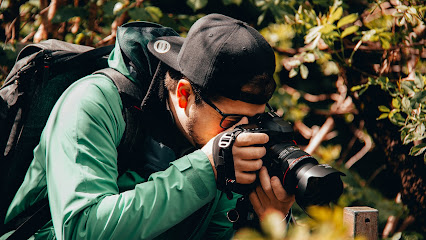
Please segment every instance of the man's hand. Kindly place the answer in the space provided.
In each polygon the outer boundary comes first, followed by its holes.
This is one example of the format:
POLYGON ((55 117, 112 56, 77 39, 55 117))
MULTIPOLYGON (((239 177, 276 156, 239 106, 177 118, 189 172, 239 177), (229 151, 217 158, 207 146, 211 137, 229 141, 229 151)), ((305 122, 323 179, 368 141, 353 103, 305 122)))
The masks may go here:
POLYGON ((233 156, 235 172, 236 182, 242 184, 248 184, 253 183, 256 179, 256 173, 262 166, 263 162, 261 159, 266 153, 266 149, 263 145, 269 141, 269 135, 262 133, 241 133, 236 139, 232 148, 232 152, 233 156))
MULTIPOLYGON (((253 183, 256 179, 256 172, 261 168, 263 163, 261 159, 266 153, 266 149, 262 146, 269 141, 269 135, 262 133, 241 133, 236 139, 233 145, 232 150, 234 165, 235 172, 236 182, 242 184, 248 184, 253 183)), ((216 179, 217 175, 213 158, 213 146, 214 140, 217 136, 211 139, 208 143, 201 148, 201 149, 208 157, 212 166, 216 179)), ((248 123, 248 120, 245 116, 241 121, 236 124, 232 127, 226 130, 226 132, 231 132, 235 127, 239 125, 248 123)))
POLYGON ((256 213, 261 220, 263 218, 266 210, 270 208, 276 209, 284 214, 284 216, 286 215, 295 201, 295 195, 288 195, 282 185, 278 177, 274 176, 271 179, 265 166, 260 169, 259 175, 260 185, 256 187, 255 191, 251 192, 249 195, 249 199, 256 213))

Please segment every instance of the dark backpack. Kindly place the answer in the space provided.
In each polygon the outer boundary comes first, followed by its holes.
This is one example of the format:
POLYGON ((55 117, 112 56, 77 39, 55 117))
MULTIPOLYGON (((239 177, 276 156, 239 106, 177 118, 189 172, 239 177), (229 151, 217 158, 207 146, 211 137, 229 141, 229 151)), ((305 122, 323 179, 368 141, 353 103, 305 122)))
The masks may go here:
MULTIPOLYGON (((140 112, 139 108, 147 89, 141 89, 130 80, 117 71, 108 67, 107 58, 114 46, 95 48, 73 44, 57 40, 48 40, 38 44, 30 44, 20 51, 15 64, 0 90, 0 152, 0 190, 1 196, 0 201, 0 236, 11 230, 18 229, 10 238, 19 239, 28 238, 50 220, 50 213, 47 199, 35 204, 7 224, 3 223, 8 208, 23 180, 33 157, 33 150, 39 142, 40 136, 54 105, 66 88, 79 79, 93 73, 103 74, 112 79, 117 88, 123 102, 124 109, 123 114, 126 124, 124 135, 118 149, 119 157, 125 155, 122 159, 128 160, 129 155, 136 142, 141 140, 141 132, 139 128, 140 112)), ((140 28, 140 36, 147 38, 145 43, 161 34, 167 35, 167 31, 157 30, 163 26, 141 22, 130 24, 131 27, 140 28)), ((124 173, 126 164, 123 160, 118 163, 119 172, 124 173)), ((146 58, 150 57, 145 53, 146 58)))
MULTIPOLYGON (((96 49, 55 40, 48 40, 42 43, 28 45, 18 54, 17 61, 0 90, 0 149, 1 153, 0 160, 2 165, 0 177, 0 183, 2 195, 0 209, 0 216, 3 222, 7 210, 16 192, 23 181, 27 170, 33 158, 33 150, 39 141, 41 133, 55 103, 68 86, 77 80, 97 70, 107 68, 107 57, 114 47, 108 46, 96 49)), ((112 69, 104 70, 115 75, 110 77, 119 89, 137 89, 137 86, 120 73, 112 69)))

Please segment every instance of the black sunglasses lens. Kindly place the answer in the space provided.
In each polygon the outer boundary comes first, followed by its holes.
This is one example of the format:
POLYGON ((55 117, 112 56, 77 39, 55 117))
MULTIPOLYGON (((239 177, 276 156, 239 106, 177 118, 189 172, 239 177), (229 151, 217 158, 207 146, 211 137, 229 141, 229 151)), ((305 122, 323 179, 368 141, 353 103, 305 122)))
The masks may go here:
POLYGON ((243 116, 237 116, 229 115, 231 116, 227 116, 223 118, 220 125, 221 127, 226 129, 230 127, 231 127, 237 123, 241 120, 243 116))

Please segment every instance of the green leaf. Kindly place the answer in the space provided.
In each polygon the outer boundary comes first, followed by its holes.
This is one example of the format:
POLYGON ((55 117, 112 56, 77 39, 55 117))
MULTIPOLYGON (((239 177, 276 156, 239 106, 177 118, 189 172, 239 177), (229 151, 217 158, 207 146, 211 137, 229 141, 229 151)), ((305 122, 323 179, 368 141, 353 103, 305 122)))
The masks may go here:
POLYGON ((401 107, 401 103, 399 99, 400 98, 393 98, 392 101, 392 106, 395 108, 399 109, 401 107))
POLYGON ((335 10, 337 11, 332 12, 331 15, 328 20, 329 23, 333 23, 337 20, 340 19, 343 13, 343 9, 344 8, 340 7, 335 10))
POLYGON ((398 126, 404 126, 405 124, 406 119, 402 117, 402 115, 398 112, 392 115, 394 116, 391 118, 390 119, 392 123, 398 126))
POLYGON ((360 90, 358 94, 359 94, 360 97, 364 92, 366 92, 368 89, 369 85, 366 86, 366 87, 360 90))
POLYGON ((320 32, 324 34, 328 34, 329 33, 335 29, 337 28, 332 24, 327 24, 325 25, 324 26, 324 27, 320 29, 320 32))
POLYGON ((343 38, 356 32, 357 30, 358 32, 359 26, 354 25, 352 26, 351 26, 347 28, 342 32, 341 36, 342 40, 343 38))
POLYGON ((382 32, 378 34, 380 37, 389 41, 391 40, 393 34, 390 32, 382 32))
POLYGON ((242 0, 222 0, 223 4, 226 6, 234 4, 239 6, 242 2, 242 0))
POLYGON ((300 73, 302 78, 305 79, 308 77, 309 71, 307 67, 305 66, 307 65, 301 64, 300 67, 300 73))
POLYGON ((264 20, 266 13, 266 11, 264 12, 258 17, 257 24, 260 25, 264 20))
POLYGON ((187 0, 187 2, 186 2, 188 6, 192 8, 194 12, 203 8, 207 5, 208 1, 209 0, 187 0))
POLYGON ((417 88, 419 89, 423 89, 425 85, 425 84, 422 78, 418 75, 417 74, 414 80, 414 83, 417 88))
POLYGON ((382 48, 387 50, 388 49, 392 46, 391 45, 389 41, 383 38, 380 38, 380 43, 381 41, 382 48))
POLYGON ((65 6, 58 9, 52 20, 52 23, 59 23, 68 21, 70 18, 77 17, 86 18, 88 13, 84 8, 80 7, 65 6))
POLYGON ((387 118, 389 114, 387 113, 383 113, 375 120, 379 120, 387 118))
POLYGON ((339 28, 345 25, 350 24, 354 22, 358 19, 358 14, 354 13, 349 15, 348 15, 339 20, 337 24, 337 28, 339 28))
POLYGON ((131 8, 133 9, 129 9, 128 12, 129 15, 132 20, 151 20, 151 17, 149 13, 143 8, 131 8))
POLYGON ((400 240, 402 237, 402 232, 398 232, 396 233, 392 236, 391 240, 400 240))
POLYGON ((118 1, 108 1, 106 2, 102 5, 102 7, 104 16, 113 16, 114 14, 114 7, 117 2, 118 1))
POLYGON ((420 138, 417 140, 420 140, 425 134, 426 128, 424 124, 421 124, 417 126, 415 130, 415 131, 416 138, 420 138))
POLYGON ((152 21, 157 22, 161 21, 160 20, 163 16, 163 14, 160 8, 152 6, 149 6, 145 7, 146 11, 150 14, 152 21))
POLYGON ((391 121, 393 117, 394 119, 394 115, 399 112, 397 109, 392 109, 389 113, 389 118, 391 121))
POLYGON ((380 106, 378 106, 379 111, 389 113, 390 111, 391 110, 387 107, 382 105, 380 106))
POLYGON ((298 73, 294 68, 290 70, 292 71, 289 72, 289 78, 291 78, 295 77, 298 73))
POLYGON ((413 156, 418 156, 423 153, 426 149, 426 143, 421 143, 417 145, 412 147, 409 154, 413 156))
POLYGON ((353 92, 357 91, 364 88, 365 87, 364 83, 363 85, 359 85, 351 87, 350 91, 351 90, 353 92))
POLYGON ((407 113, 411 112, 411 110, 412 110, 410 101, 407 97, 403 97, 402 101, 401 102, 402 111, 406 112, 407 113))

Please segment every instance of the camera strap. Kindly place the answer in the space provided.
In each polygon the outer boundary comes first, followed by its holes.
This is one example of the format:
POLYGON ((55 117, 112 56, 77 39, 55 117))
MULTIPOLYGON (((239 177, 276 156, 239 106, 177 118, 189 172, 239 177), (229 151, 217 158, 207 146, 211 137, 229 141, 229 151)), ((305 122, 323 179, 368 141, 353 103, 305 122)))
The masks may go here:
POLYGON ((216 182, 217 184, 217 188, 222 191, 227 195, 227 198, 231 200, 233 196, 232 192, 237 184, 236 181, 234 165, 232 150, 233 145, 237 137, 243 130, 237 128, 230 132, 225 132, 218 135, 215 139, 213 145, 213 158, 215 166, 217 173, 217 178, 216 182))

